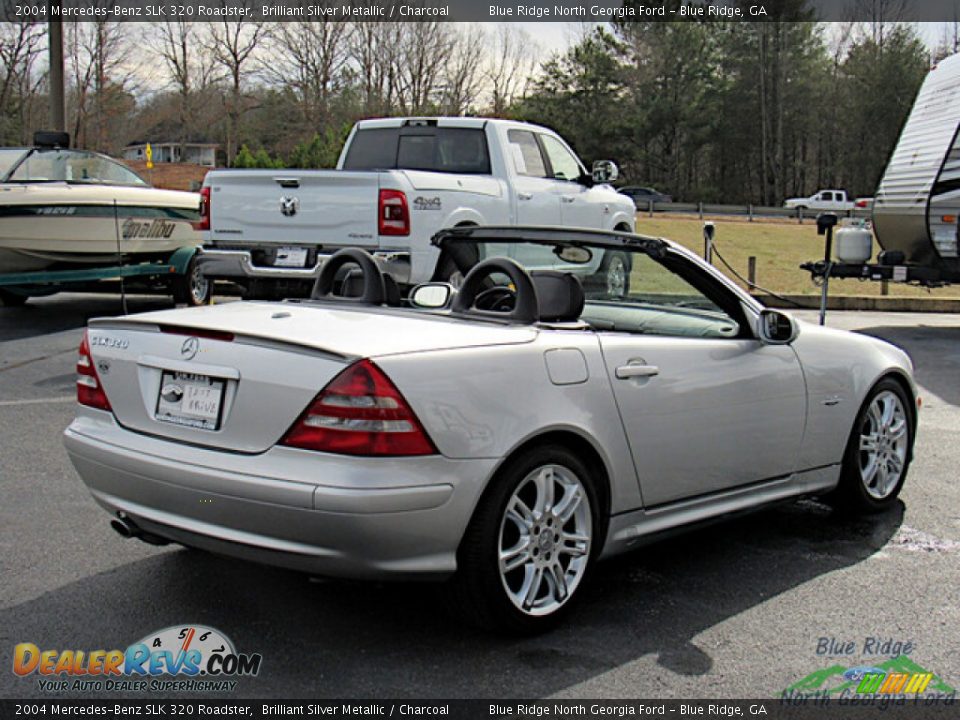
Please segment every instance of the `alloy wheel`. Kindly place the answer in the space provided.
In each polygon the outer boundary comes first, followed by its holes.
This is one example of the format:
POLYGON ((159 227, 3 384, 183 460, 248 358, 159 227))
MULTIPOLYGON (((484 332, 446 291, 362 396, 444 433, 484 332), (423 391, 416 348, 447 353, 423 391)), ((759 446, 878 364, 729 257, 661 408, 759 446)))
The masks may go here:
POLYGON ((881 500, 890 495, 897 486, 904 471, 909 445, 909 432, 908 419, 900 397, 892 391, 885 390, 874 397, 863 417, 859 442, 859 467, 861 480, 868 494, 874 499, 881 500))
POLYGON ((507 502, 501 522, 498 549, 501 580, 509 598, 517 608, 528 615, 543 616, 553 613, 568 601, 584 576, 590 556, 592 536, 592 518, 589 497, 582 482, 573 471, 561 465, 549 464, 533 469, 519 484, 507 502))
POLYGON ((618 255, 614 255, 610 259, 607 269, 606 277, 607 293, 608 297, 621 298, 626 294, 626 266, 623 258, 618 255))
POLYGON ((209 281, 203 274, 199 264, 195 263, 190 274, 189 281, 189 289, 194 305, 201 305, 206 302, 210 288, 209 281))

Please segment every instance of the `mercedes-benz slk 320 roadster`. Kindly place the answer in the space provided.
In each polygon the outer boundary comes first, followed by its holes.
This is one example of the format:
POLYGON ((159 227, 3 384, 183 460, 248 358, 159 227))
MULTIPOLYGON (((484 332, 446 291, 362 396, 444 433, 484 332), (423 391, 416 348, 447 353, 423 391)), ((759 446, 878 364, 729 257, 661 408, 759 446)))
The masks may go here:
POLYGON ((915 435, 917 400, 910 359, 899 348, 870 337, 802 324, 782 312, 764 308, 710 266, 669 241, 624 233, 562 229, 473 227, 441 232, 434 241, 465 267, 460 288, 437 282, 418 286, 405 301, 374 259, 359 249, 344 249, 329 259, 309 301, 241 302, 91 321, 78 352, 78 415, 65 434, 66 447, 78 472, 121 534, 159 543, 169 541, 321 575, 450 579, 453 600, 475 620, 520 631, 546 628, 567 610, 594 563, 673 528, 795 497, 815 495, 853 511, 878 512, 893 504, 906 477, 915 435), (632 273, 628 294, 611 296, 600 272, 605 252, 630 253, 632 273))

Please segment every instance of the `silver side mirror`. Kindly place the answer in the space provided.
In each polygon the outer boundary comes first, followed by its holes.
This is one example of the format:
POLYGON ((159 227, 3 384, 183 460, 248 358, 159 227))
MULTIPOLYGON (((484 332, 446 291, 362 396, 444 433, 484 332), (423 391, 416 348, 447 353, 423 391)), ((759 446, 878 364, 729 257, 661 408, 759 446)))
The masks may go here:
POLYGON ((617 166, 613 161, 605 160, 601 160, 593 162, 592 171, 592 179, 595 184, 606 184, 611 183, 619 177, 619 170, 617 166))
POLYGON ((421 284, 413 288, 409 295, 409 301, 412 306, 425 309, 438 309, 445 308, 450 301, 455 291, 452 285, 448 283, 436 282, 421 284))
POLYGON ((760 314, 757 325, 757 334, 760 340, 766 344, 788 344, 793 342, 799 334, 799 327, 796 321, 788 314, 772 309, 763 309, 760 314))

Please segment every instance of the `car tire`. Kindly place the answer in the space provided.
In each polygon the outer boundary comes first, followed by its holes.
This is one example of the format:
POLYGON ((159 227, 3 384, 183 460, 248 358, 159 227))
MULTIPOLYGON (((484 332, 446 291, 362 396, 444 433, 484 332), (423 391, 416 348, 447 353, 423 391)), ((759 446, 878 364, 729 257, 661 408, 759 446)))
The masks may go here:
POLYGON ((629 294, 632 265, 631 258, 628 253, 613 251, 604 251, 604 255, 597 271, 586 278, 585 289, 592 293, 596 293, 604 297, 615 298, 624 298, 629 294))
POLYGON ((524 453, 501 470, 482 499, 466 531, 458 552, 458 572, 450 584, 453 608, 471 624, 516 634, 534 634, 553 628, 570 609, 584 580, 595 561, 602 543, 600 509, 595 483, 583 461, 568 449, 557 446, 541 446, 524 453))
MULTIPOLYGON (((433 282, 447 282, 459 289, 466 273, 460 269, 449 252, 445 251, 439 260, 432 279, 433 282)), ((466 245, 459 245, 456 251, 460 253, 461 262, 472 268, 479 262, 479 251, 477 247, 466 245)), ((467 227, 470 225, 460 225, 459 227, 467 227)))
POLYGON ((1 289, 0 290, 0 304, 7 307, 21 307, 28 301, 29 296, 1 289))
POLYGON ((847 443, 837 487, 823 499, 838 509, 855 514, 869 514, 883 512, 895 503, 905 481, 911 460, 915 429, 915 422, 910 399, 900 383, 890 378, 885 378, 876 384, 859 410, 847 443))
POLYGON ((172 295, 175 303, 187 305, 193 307, 210 304, 213 281, 203 276, 195 253, 183 274, 174 277, 171 284, 172 295))

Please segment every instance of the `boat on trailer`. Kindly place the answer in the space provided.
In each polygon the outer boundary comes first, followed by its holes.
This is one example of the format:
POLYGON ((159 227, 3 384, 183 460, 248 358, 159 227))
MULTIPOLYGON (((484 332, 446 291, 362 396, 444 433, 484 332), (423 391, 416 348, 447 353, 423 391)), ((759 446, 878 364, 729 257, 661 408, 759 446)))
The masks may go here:
POLYGON ((51 270, 68 270, 96 266, 142 262, 168 257, 179 248, 200 245, 201 235, 193 226, 199 221, 200 195, 196 193, 156 189, 124 165, 102 154, 69 148, 69 136, 63 133, 42 132, 36 134, 34 147, 0 148, 0 275, 51 270))

